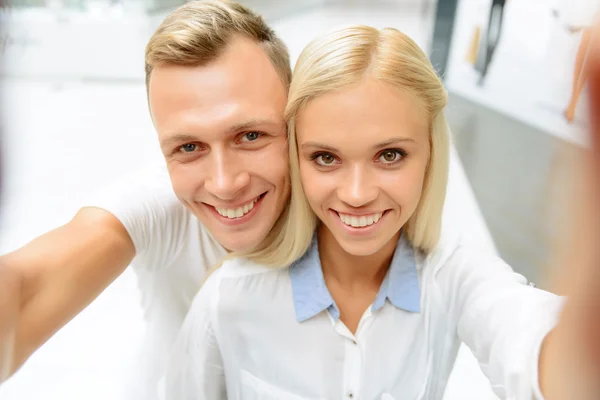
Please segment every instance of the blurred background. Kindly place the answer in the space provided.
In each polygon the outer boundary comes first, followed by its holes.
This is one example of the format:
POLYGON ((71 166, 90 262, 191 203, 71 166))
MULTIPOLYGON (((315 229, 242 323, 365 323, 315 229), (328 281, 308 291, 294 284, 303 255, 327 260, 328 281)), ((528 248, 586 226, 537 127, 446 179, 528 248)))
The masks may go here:
MULTIPOLYGON (((597 0, 249 0, 241 2, 262 13, 289 46, 293 61, 312 37, 341 24, 362 23, 379 27, 396 27, 412 37, 426 52, 444 80, 450 95, 448 115, 455 142, 447 223, 454 224, 502 256, 514 269, 542 288, 551 288, 547 279, 555 266, 550 256, 564 226, 563 211, 571 198, 572 166, 586 145, 586 95, 571 96, 581 74, 578 68, 584 30, 597 8, 597 0)), ((129 170, 153 163, 162 157, 147 108, 143 67, 145 43, 163 18, 184 0, 0 0, 2 127, 2 189, 0 255, 17 248, 33 238, 69 220, 94 192, 129 170)), ((117 399, 144 328, 134 273, 128 270, 80 315, 39 350, 14 378, 0 388, 0 399, 117 399)), ((450 380, 448 400, 495 399, 467 353, 450 380)))

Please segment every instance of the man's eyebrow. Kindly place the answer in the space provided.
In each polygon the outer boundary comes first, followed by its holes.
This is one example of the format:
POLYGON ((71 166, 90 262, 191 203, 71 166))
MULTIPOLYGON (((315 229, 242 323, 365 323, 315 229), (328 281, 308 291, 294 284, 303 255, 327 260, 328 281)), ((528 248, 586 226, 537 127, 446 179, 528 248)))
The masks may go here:
POLYGON ((161 140, 160 145, 162 147, 168 147, 172 145, 172 144, 186 142, 198 141, 198 138, 192 135, 186 134, 173 134, 175 135, 171 135, 163 140, 161 140))
POLYGON ((277 121, 272 119, 263 118, 265 119, 251 119, 234 125, 228 128, 227 131, 229 133, 233 133, 250 129, 260 126, 278 126, 282 124, 277 121))

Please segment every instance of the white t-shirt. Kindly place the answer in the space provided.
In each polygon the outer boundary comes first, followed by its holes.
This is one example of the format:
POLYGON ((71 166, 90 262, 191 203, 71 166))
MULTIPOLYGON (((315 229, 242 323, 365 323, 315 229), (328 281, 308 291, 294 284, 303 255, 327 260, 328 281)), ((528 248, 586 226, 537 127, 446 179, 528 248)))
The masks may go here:
POLYGON ((290 268, 270 269, 243 259, 229 260, 207 280, 194 301, 173 350, 166 381, 166 400, 192 399, 277 400, 282 399, 303 400, 330 399, 367 400, 442 399, 461 341, 471 348, 498 397, 512 399, 542 399, 538 383, 538 361, 542 340, 556 324, 564 299, 527 285, 527 281, 494 255, 467 245, 457 236, 444 238, 430 255, 415 254, 407 242, 400 240, 389 271, 372 306, 366 310, 354 335, 339 319, 339 311, 325 286, 315 242, 307 254, 290 268))
POLYGON ((169 352, 193 300, 199 289, 206 274, 226 253, 224 249, 193 214, 186 209, 173 192, 166 167, 150 167, 128 175, 109 188, 104 188, 90 204, 108 211, 115 215, 126 228, 136 248, 136 256, 131 264, 137 276, 142 299, 142 304, 147 325, 145 341, 140 347, 140 357, 137 361, 134 376, 128 380, 126 398, 150 400, 156 399, 158 395, 157 385, 164 374, 169 352))

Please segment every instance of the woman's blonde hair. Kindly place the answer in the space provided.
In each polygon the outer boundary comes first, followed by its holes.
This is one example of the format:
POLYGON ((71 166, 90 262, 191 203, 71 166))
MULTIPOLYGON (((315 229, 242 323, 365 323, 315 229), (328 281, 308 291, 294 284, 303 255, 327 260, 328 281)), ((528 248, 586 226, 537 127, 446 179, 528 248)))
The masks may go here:
POLYGON ((435 247, 440 237, 442 212, 446 191, 449 162, 449 139, 444 111, 447 101, 447 94, 439 77, 425 54, 413 40, 396 29, 388 28, 381 30, 366 26, 354 26, 336 30, 314 40, 303 50, 294 69, 286 113, 288 125, 290 164, 292 191, 290 203, 284 215, 262 247, 246 256, 256 262, 273 267, 288 266, 303 255, 310 245, 317 221, 303 193, 300 177, 295 125, 297 116, 310 100, 359 81, 367 76, 386 82, 419 98, 424 107, 424 114, 429 121, 430 143, 430 156, 424 180, 422 195, 417 208, 404 227, 407 236, 414 247, 427 253, 435 247))

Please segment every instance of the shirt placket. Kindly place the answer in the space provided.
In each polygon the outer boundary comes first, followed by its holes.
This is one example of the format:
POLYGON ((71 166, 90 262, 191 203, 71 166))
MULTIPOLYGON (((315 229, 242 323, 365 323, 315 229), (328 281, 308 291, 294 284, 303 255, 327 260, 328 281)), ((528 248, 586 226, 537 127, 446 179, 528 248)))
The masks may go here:
POLYGON ((363 367, 363 361, 361 345, 358 339, 369 323, 371 318, 371 312, 369 308, 362 317, 355 336, 349 330, 339 319, 335 325, 336 332, 344 337, 345 343, 344 342, 345 351, 344 364, 343 387, 342 398, 346 400, 357 400, 360 398, 361 378, 363 367))

